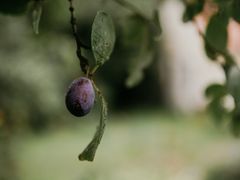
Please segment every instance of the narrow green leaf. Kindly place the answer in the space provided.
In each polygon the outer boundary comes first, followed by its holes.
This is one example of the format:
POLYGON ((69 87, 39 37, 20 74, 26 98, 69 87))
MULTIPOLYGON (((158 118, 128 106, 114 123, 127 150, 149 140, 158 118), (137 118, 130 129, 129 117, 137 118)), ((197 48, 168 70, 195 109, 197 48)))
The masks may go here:
POLYGON ((38 1, 36 1, 34 5, 34 8, 32 14, 32 22, 33 30, 35 34, 39 34, 39 25, 42 13, 42 1, 40 0, 38 1))
POLYGON ((114 47, 115 41, 115 32, 113 23, 111 18, 106 12, 100 11, 99 11, 96 16, 93 23, 92 28, 91 40, 91 44, 94 56, 96 61, 96 65, 102 65, 109 59, 114 47))
POLYGON ((229 17, 227 12, 223 11, 220 11, 220 12, 216 14, 211 18, 206 31, 206 40, 210 47, 215 50, 218 51, 222 52, 226 51, 227 42, 228 38, 227 31, 227 26, 229 21, 229 17))
POLYGON ((107 119, 107 112, 108 108, 107 107, 107 103, 103 96, 101 92, 93 81, 92 80, 95 91, 98 95, 101 105, 101 114, 99 124, 92 140, 91 141, 79 156, 79 160, 83 161, 85 160, 89 161, 93 161, 95 156, 95 154, 99 144, 100 144, 102 137, 104 133, 105 128, 107 119))

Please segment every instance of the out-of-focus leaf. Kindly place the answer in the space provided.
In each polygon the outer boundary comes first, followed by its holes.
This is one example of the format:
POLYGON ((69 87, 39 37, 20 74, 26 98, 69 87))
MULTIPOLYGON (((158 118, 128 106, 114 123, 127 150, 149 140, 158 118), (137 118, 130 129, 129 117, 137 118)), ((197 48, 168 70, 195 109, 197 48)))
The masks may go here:
POLYGON ((204 40, 204 47, 206 55, 212 60, 216 60, 218 55, 218 54, 209 44, 206 40, 205 38, 204 40))
POLYGON ((99 11, 96 16, 93 23, 92 28, 91 40, 91 44, 96 63, 97 66, 102 65, 109 59, 114 47, 115 41, 115 32, 113 23, 111 18, 106 12, 100 11, 99 11))
POLYGON ((235 136, 239 136, 240 134, 240 106, 238 106, 234 109, 236 110, 234 111, 232 116, 231 127, 232 131, 235 136))
POLYGON ((240 23, 240 0, 233 0, 232 9, 232 16, 234 19, 235 20, 240 23))
POLYGON ((205 91, 205 95, 208 97, 224 97, 222 96, 226 95, 227 91, 226 93, 226 87, 224 85, 220 84, 211 84, 210 87, 209 85, 205 91))
POLYGON ((233 66, 229 71, 228 75, 228 79, 227 84, 229 93, 233 96, 236 102, 240 104, 240 71, 239 67, 235 66, 233 66))
POLYGON ((233 96, 235 104, 235 108, 232 114, 231 128, 234 135, 239 136, 240 134, 240 68, 235 65, 230 68, 227 75, 227 86, 229 93, 233 96))
POLYGON ((206 34, 206 40, 210 47, 215 50, 218 51, 222 52, 226 51, 227 42, 228 38, 227 31, 227 26, 229 21, 229 17, 227 12, 225 11, 219 11, 218 13, 212 16, 207 27, 206 34))
POLYGON ((131 88, 135 86, 139 83, 140 83, 143 77, 143 72, 151 63, 153 59, 153 52, 150 46, 152 38, 152 34, 150 34, 150 30, 148 27, 148 23, 143 19, 138 16, 131 16, 124 19, 123 34, 124 39, 122 39, 124 45, 128 50, 129 48, 128 56, 127 69, 128 77, 125 82, 127 87, 131 88))
POLYGON ((135 61, 134 59, 132 65, 129 70, 129 75, 127 79, 126 80, 126 86, 129 88, 131 88, 135 86, 140 83, 144 76, 144 72, 145 68, 149 66, 151 63, 153 59, 153 52, 151 51, 147 51, 149 52, 144 52, 140 53, 138 57, 136 57, 135 61))
POLYGON ((159 16, 158 10, 155 10, 154 13, 153 24, 153 28, 155 36, 155 39, 158 40, 159 39, 161 34, 162 34, 162 29, 160 21, 159 16))
POLYGON ((210 103, 208 105, 208 109, 210 113, 211 113, 214 118, 216 122, 218 122, 222 121, 227 114, 227 111, 223 106, 222 98, 217 97, 217 98, 212 99, 210 103))
POLYGON ((42 0, 37 1, 35 2, 32 14, 32 22, 33 30, 35 34, 39 34, 39 25, 42 13, 42 0))
POLYGON ((225 85, 219 84, 211 84, 210 87, 209 85, 205 91, 205 95, 209 98, 211 98, 209 105, 208 103, 208 108, 210 112, 216 121, 217 122, 222 121, 227 114, 228 113, 224 106, 223 101, 224 98, 227 94, 227 90, 225 85))
POLYGON ((186 2, 185 6, 186 4, 186 6, 183 16, 183 18, 182 18, 184 22, 186 22, 191 21, 194 17, 195 16, 203 10, 205 0, 197 0, 190 2, 186 2))
POLYGON ((93 138, 86 148, 83 151, 79 156, 79 160, 83 161, 85 160, 89 161, 93 161, 94 160, 95 154, 99 144, 100 144, 102 137, 104 133, 105 128, 107 119, 107 114, 108 109, 107 107, 107 103, 103 96, 101 92, 98 88, 93 81, 93 84, 95 91, 98 95, 100 101, 101 109, 101 114, 99 124, 93 138))
POLYGON ((133 13, 138 15, 145 19, 149 20, 153 19, 154 15, 154 11, 157 6, 158 8, 158 0, 115 0, 117 3, 121 5, 127 9, 128 9, 133 12, 133 13))
POLYGON ((26 11, 28 3, 31 0, 1 0, 0 3, 0 13, 6 14, 17 15, 24 13, 26 11))

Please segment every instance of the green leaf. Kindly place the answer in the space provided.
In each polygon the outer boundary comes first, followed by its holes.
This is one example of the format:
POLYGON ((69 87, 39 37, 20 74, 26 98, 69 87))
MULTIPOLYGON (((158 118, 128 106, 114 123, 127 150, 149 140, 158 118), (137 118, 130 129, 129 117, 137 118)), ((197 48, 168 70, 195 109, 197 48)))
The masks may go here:
POLYGON ((232 16, 234 19, 235 20, 240 23, 240 1, 238 0, 233 0, 232 9, 232 16))
POLYGON ((138 57, 137 57, 131 61, 131 64, 129 68, 129 75, 127 79, 126 80, 126 86, 129 88, 135 87, 137 85, 141 82, 144 76, 144 71, 151 63, 153 59, 153 52, 151 51, 147 52, 144 52, 140 53, 138 57))
POLYGON ((123 38, 121 40, 126 49, 126 53, 128 53, 127 64, 127 70, 128 76, 125 82, 125 83, 128 88, 132 88, 140 83, 144 76, 144 71, 151 63, 153 59, 153 52, 152 48, 153 40, 151 32, 148 25, 149 25, 147 21, 136 15, 132 16, 129 17, 129 16, 124 19, 124 23, 122 29, 123 38))
POLYGON ((227 90, 225 86, 226 85, 218 84, 212 84, 208 86, 205 91, 205 95, 209 98, 211 98, 211 100, 209 104, 208 105, 208 109, 216 121, 217 122, 222 121, 227 114, 227 110, 225 108, 223 104, 223 99, 227 94, 227 90))
POLYGON ((196 1, 188 3, 186 3, 186 7, 183 15, 183 22, 187 22, 192 20, 195 16, 203 10, 204 4, 204 0, 196 0, 196 1))
POLYGON ((34 8, 32 12, 32 22, 33 30, 35 34, 39 34, 39 25, 42 13, 42 0, 38 0, 40 1, 36 1, 34 5, 34 8))
POLYGON ((227 94, 226 89, 226 87, 224 85, 220 84, 212 84, 208 86, 205 91, 205 95, 208 97, 222 97, 227 94))
POLYGON ((219 97, 212 99, 210 103, 208 105, 208 110, 209 110, 211 114, 214 118, 216 122, 222 121, 227 114, 227 110, 223 107, 222 98, 217 98, 219 97))
POLYGON ((215 50, 218 51, 222 52, 226 51, 228 37, 227 32, 227 26, 229 21, 229 17, 227 12, 225 11, 218 11, 220 12, 214 15, 213 15, 209 22, 206 32, 206 40, 210 47, 215 50))
POLYGON ((96 63, 97 66, 102 65, 109 59, 114 47, 115 41, 115 32, 113 23, 111 18, 106 12, 100 11, 99 11, 96 16, 93 23, 92 28, 91 40, 91 44, 96 63))
POLYGON ((101 114, 99 124, 92 140, 91 141, 79 156, 79 160, 83 161, 85 160, 89 161, 93 161, 95 156, 96 151, 101 141, 102 137, 104 133, 105 128, 107 119, 107 112, 108 108, 107 107, 107 103, 103 96, 101 92, 92 80, 95 91, 98 95, 101 105, 101 114))
POLYGON ((218 54, 210 45, 207 41, 208 40, 204 39, 204 47, 206 55, 212 60, 216 60, 218 55, 218 54))
POLYGON ((228 74, 228 78, 227 85, 229 93, 234 97, 236 103, 240 104, 240 71, 239 67, 235 66, 234 66, 232 67, 231 67, 228 74))

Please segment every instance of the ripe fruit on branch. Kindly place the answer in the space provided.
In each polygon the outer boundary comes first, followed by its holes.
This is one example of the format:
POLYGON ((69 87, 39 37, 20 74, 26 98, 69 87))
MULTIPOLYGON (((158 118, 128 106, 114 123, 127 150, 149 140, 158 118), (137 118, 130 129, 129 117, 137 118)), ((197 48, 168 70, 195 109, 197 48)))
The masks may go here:
POLYGON ((73 81, 68 90, 65 101, 67 109, 75 116, 79 116, 77 117, 83 116, 89 113, 92 108, 94 104, 95 97, 95 93, 91 80, 85 77, 81 77, 73 81))

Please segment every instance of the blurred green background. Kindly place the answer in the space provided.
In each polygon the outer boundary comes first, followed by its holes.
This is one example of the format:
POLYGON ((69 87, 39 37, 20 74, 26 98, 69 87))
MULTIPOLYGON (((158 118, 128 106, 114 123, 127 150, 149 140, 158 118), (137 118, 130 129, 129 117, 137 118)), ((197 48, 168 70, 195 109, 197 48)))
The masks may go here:
MULTIPOLYGON (((79 34, 84 43, 90 45, 91 26, 95 15, 99 9, 103 9, 113 15, 117 36, 115 49, 111 58, 96 75, 95 80, 102 90, 109 104, 109 121, 102 141, 93 163, 78 161, 77 156, 91 139, 99 118, 99 110, 97 105, 89 115, 83 118, 75 118, 66 110, 64 102, 65 93, 72 80, 82 75, 75 52, 75 43, 71 33, 71 29, 69 20, 68 1, 54 0, 56 1, 45 1, 43 13, 40 24, 40 35, 35 35, 31 27, 30 13, 15 16, 7 14, 0 15, 0 138, 0 180, 122 180, 144 179, 155 180, 164 179, 175 180, 220 180, 235 180, 240 179, 240 143, 228 130, 228 124, 218 125, 214 124, 208 113, 201 109, 185 114, 171 107, 166 97, 167 85, 171 78, 170 75, 163 75, 159 64, 159 60, 163 65, 166 58, 161 54, 164 41, 155 41, 149 25, 130 11, 114 1, 78 0, 75 4, 79 34), (140 66, 140 73, 144 68, 144 76, 131 75, 139 61, 149 59, 140 66), (130 86, 136 81, 137 85, 129 89, 126 84, 130 86)), ((159 6, 158 1, 135 1, 131 2, 147 17, 152 17, 154 9, 159 6)))

